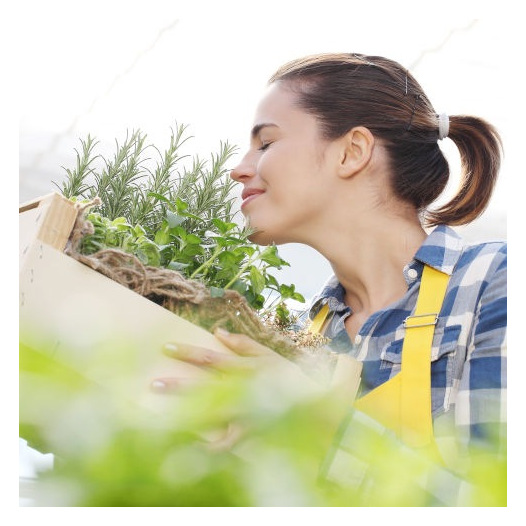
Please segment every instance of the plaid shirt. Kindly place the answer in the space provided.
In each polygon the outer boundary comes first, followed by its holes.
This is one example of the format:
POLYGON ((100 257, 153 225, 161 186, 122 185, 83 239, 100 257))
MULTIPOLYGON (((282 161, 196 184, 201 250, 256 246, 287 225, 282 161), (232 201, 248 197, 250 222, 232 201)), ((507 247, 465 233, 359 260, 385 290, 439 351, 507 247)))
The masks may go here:
MULTIPOLYGON (((325 303, 329 304, 332 315, 324 334, 331 339, 330 347, 335 351, 349 353, 363 363, 360 397, 400 372, 402 347, 404 335, 403 321, 415 309, 424 263, 451 276, 434 335, 431 356, 432 411, 435 438, 452 438, 458 447, 464 449, 489 442, 488 430, 498 428, 501 438, 500 445, 505 449, 506 395, 506 374, 507 272, 506 261, 507 244, 502 242, 489 242, 473 245, 466 245, 454 230, 446 226, 439 226, 432 231, 413 259, 403 270, 408 289, 404 297, 388 307, 373 314, 361 328, 354 342, 351 342, 343 322, 353 312, 344 302, 344 290, 333 275, 313 302, 309 314, 311 320, 325 303)), ((342 429, 329 464, 342 452, 350 448, 344 442, 353 435, 351 419, 342 429)), ((366 415, 360 415, 358 425, 363 425, 366 415)), ((331 465, 325 469, 330 474, 331 465)))

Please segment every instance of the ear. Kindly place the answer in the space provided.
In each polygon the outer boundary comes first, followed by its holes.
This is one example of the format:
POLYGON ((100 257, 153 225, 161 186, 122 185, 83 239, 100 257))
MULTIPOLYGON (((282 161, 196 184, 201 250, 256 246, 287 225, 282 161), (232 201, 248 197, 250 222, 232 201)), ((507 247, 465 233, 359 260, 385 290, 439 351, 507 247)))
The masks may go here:
POLYGON ((342 142, 342 148, 339 161, 339 173, 340 177, 345 178, 351 177, 362 170, 370 161, 374 150, 375 138, 369 129, 362 126, 352 128, 352 129, 341 138, 342 142))

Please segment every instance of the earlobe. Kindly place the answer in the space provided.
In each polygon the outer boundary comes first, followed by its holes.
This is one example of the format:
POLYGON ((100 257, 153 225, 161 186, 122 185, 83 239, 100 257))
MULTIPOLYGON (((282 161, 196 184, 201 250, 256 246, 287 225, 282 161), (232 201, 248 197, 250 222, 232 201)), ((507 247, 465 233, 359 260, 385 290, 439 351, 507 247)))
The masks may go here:
POLYGON ((361 126, 353 128, 342 138, 343 144, 343 149, 340 161, 340 176, 344 178, 353 176, 365 168, 370 161, 374 150, 375 138, 368 128, 361 126))

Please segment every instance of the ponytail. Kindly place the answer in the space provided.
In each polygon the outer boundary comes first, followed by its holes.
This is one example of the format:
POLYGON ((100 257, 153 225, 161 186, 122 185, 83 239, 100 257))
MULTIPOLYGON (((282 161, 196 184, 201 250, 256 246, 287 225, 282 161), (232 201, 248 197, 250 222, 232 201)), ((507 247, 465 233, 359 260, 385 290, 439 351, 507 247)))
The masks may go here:
POLYGON ((499 134, 492 125, 480 118, 469 116, 450 116, 449 137, 455 144, 460 152, 461 170, 461 179, 459 188, 456 195, 447 203, 436 210, 426 212, 426 225, 435 226, 439 224, 463 225, 471 222, 483 213, 489 202, 495 185, 501 162, 502 144, 499 134))

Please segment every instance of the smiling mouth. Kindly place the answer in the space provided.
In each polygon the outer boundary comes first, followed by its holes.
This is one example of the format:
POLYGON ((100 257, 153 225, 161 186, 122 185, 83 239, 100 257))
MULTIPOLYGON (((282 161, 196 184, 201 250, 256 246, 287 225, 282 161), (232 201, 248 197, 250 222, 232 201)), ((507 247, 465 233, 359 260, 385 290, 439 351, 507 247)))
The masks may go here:
POLYGON ((241 208, 245 207, 247 204, 263 194, 265 192, 257 190, 249 190, 251 191, 243 192, 242 197, 243 202, 242 200, 241 208))

